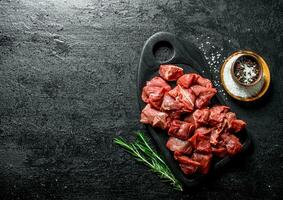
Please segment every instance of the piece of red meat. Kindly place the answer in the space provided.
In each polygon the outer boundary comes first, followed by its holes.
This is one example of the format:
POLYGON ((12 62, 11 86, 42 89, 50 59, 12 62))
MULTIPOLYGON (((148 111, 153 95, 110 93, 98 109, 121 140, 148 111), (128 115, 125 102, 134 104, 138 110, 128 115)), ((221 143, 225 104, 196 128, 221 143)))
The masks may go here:
POLYGON ((195 134, 199 135, 201 137, 209 137, 209 136, 211 132, 211 128, 204 127, 200 127, 195 130, 195 134))
POLYGON ((227 106, 221 105, 216 105, 210 108, 211 113, 212 112, 219 113, 226 113, 231 109, 227 106))
POLYGON ((174 98, 177 98, 179 93, 179 88, 180 87, 176 86, 168 92, 169 95, 174 98))
POLYGON ((154 108, 159 109, 162 103, 164 94, 170 90, 171 90, 171 86, 166 83, 162 78, 158 77, 154 77, 152 80, 148 81, 147 81, 146 85, 143 89, 142 94, 142 100, 146 103, 147 103, 151 104, 154 108))
POLYGON ((200 163, 196 161, 181 153, 182 152, 175 151, 174 153, 174 157, 178 162, 179 160, 179 163, 183 164, 196 166, 200 166, 200 163))
POLYGON ((237 137, 231 134, 227 134, 226 136, 225 134, 224 140, 225 146, 229 155, 232 156, 237 154, 238 153, 242 150, 242 145, 237 137))
POLYGON ((195 134, 190 138, 188 140, 194 149, 197 147, 198 141, 198 137, 200 137, 196 134, 195 134))
POLYGON ((147 104, 143 110, 142 109, 141 115, 141 119, 140 121, 145 124, 149 124, 153 126, 154 127, 158 127, 162 129, 167 129, 169 124, 170 124, 170 119, 167 113, 156 110, 149 105, 151 104, 147 104))
POLYGON ((155 87, 159 87, 163 88, 167 91, 170 91, 171 90, 171 86, 163 79, 160 77, 155 77, 153 78, 149 81, 147 81, 146 86, 155 87))
POLYGON ((171 96, 167 94, 165 94, 162 102, 161 109, 161 110, 166 111, 177 110, 181 110, 183 106, 184 105, 180 102, 175 100, 176 99, 171 96))
POLYGON ((146 103, 147 103, 151 104, 154 108, 159 109, 163 100, 163 95, 164 97, 165 92, 164 88, 159 87, 155 87, 145 86, 143 89, 142 96, 142 100, 146 103))
POLYGON ((208 118, 210 113, 209 109, 198 109, 196 110, 192 113, 188 114, 184 119, 184 121, 188 122, 189 123, 193 123, 195 126, 195 128, 198 128, 205 124, 207 124, 208 118))
POLYGON ((228 112, 227 114, 226 112, 226 116, 228 127, 228 128, 233 130, 234 132, 238 132, 244 128, 245 128, 246 124, 243 120, 240 120, 236 118, 236 114, 232 112, 228 112))
POLYGON ((197 147, 198 141, 201 139, 199 138, 204 139, 205 139, 207 138, 199 135, 197 134, 199 133, 194 133, 194 135, 190 138, 188 140, 195 150, 195 148, 197 147))
POLYGON ((228 128, 232 127, 231 126, 231 122, 236 119, 236 114, 232 112, 227 112, 225 116, 227 120, 228 124, 228 128))
POLYGON ((230 138, 228 138, 230 134, 228 131, 224 131, 226 132, 223 132, 220 136, 218 143, 219 146, 225 146, 226 143, 224 142, 228 139, 230 138))
MULTIPOLYGON (((193 117, 193 113, 189 113, 189 114, 185 116, 184 121, 186 121, 186 122, 195 124, 195 122, 193 117)), ((197 128, 197 127, 196 126, 196 128, 197 128)))
POLYGON ((217 105, 219 106, 214 106, 211 108, 210 109, 209 123, 211 126, 215 126, 220 123, 222 123, 226 115, 226 114, 230 109, 229 107, 225 106, 221 106, 217 105))
POLYGON ((172 152, 176 151, 186 154, 191 154, 192 152, 192 148, 189 142, 188 141, 184 141, 174 137, 169 137, 168 142, 167 140, 166 146, 169 150, 174 151, 172 152))
POLYGON ((167 113, 171 120, 172 118, 172 120, 175 119, 180 119, 181 115, 182 115, 182 111, 178 110, 173 110, 171 111, 165 111, 163 112, 167 113))
POLYGON ((180 167, 184 174, 189 175, 194 174, 196 171, 198 167, 193 165, 179 164, 180 167))
POLYGON ((212 88, 212 84, 210 80, 205 78, 204 78, 198 74, 193 73, 189 73, 182 76, 177 80, 177 84, 185 88, 189 88, 192 85, 200 85, 207 88, 212 88))
POLYGON ((194 131, 195 128, 193 124, 178 120, 173 120, 170 125, 170 127, 168 131, 168 134, 171 136, 173 136, 182 140, 187 140, 191 135, 194 131))
POLYGON ((200 165, 200 163, 195 161, 188 157, 177 151, 174 152, 174 157, 179 163, 179 165, 181 169, 185 174, 189 175, 195 173, 198 168, 200 165))
POLYGON ((224 147, 218 146, 220 147, 212 147, 212 154, 218 157, 222 158, 226 156, 227 155, 227 151, 225 147, 224 147))
POLYGON ((216 89, 214 88, 207 88, 203 86, 199 85, 194 85, 190 87, 196 96, 200 96, 198 95, 205 93, 210 93, 215 92, 216 89))
POLYGON ((209 104, 212 97, 216 94, 216 90, 213 92, 211 92, 200 94, 197 98, 195 102, 195 106, 198 108, 203 108, 207 106, 209 105, 207 104, 209 104))
POLYGON ((202 153, 205 154, 210 154, 212 150, 211 147, 210 141, 207 139, 201 139, 197 144, 196 148, 196 152, 202 153))
POLYGON ((221 134, 221 140, 223 140, 218 143, 221 145, 225 145, 224 142, 230 138, 228 138, 230 134, 228 131, 225 131, 225 132, 221 134), (221 142, 223 143, 220 143, 221 142))
POLYGON ((193 111, 194 107, 195 100, 196 98, 192 91, 189 89, 184 89, 180 87, 179 99, 184 105, 185 111, 189 112, 193 111))
POLYGON ((235 132, 239 132, 241 130, 245 128, 246 124, 243 120, 235 119, 237 120, 233 120, 231 123, 231 127, 235 132))
POLYGON ((168 92, 168 93, 170 96, 175 98, 175 99, 183 104, 183 106, 182 110, 186 112, 190 112, 193 111, 194 107, 195 100, 196 98, 191 89, 187 89, 180 87, 182 86, 177 85, 177 86, 168 92))
POLYGON ((212 128, 210 139, 210 143, 214 145, 216 145, 218 142, 219 134, 220 134, 218 130, 214 128, 213 130, 212 128))
POLYGON ((226 120, 227 124, 227 130, 232 130, 232 120, 233 122, 236 118, 236 117, 235 113, 231 112, 227 112, 225 115, 226 120))
POLYGON ((208 105, 211 99, 217 92, 218 91, 214 88, 210 87, 206 87, 198 85, 193 85, 191 88, 194 93, 197 97, 195 104, 197 108, 202 108, 208 105))
POLYGON ((212 88, 213 85, 212 84, 210 80, 205 78, 201 76, 199 76, 196 81, 197 84, 203 86, 207 88, 212 88))
POLYGON ((168 64, 163 64, 165 65, 160 65, 159 72, 160 76, 164 79, 168 81, 175 81, 180 77, 183 75, 183 69, 177 66, 168 64))
POLYGON ((185 74, 178 79, 177 81, 177 85, 179 85, 184 88, 188 88, 195 83, 195 82, 200 75, 193 73, 188 73, 190 74, 185 74))
POLYGON ((210 114, 210 110, 206 108, 202 109, 196 109, 193 114, 192 117, 193 115, 193 120, 195 124, 196 127, 201 127, 199 126, 204 125, 208 123, 208 119, 210 114))
POLYGON ((207 154, 210 153, 211 153, 211 147, 209 139, 210 139, 210 135, 211 129, 205 127, 201 127, 197 129, 196 128, 194 135, 188 140, 194 149, 196 149, 196 151, 207 154))
POLYGON ((213 128, 212 129, 210 137, 210 143, 214 145, 216 145, 218 143, 220 134, 225 130, 226 124, 227 123, 223 123, 213 128))
POLYGON ((202 174, 207 174, 209 171, 211 162, 212 154, 206 154, 206 155, 194 152, 191 158, 191 159, 198 162, 199 164, 200 162, 200 166, 198 167, 198 171, 202 174))

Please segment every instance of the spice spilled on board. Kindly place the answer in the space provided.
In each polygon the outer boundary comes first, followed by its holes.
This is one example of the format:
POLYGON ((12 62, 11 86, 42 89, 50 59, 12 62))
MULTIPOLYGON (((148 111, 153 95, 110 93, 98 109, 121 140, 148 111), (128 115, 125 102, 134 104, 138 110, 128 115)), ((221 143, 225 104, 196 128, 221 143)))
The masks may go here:
POLYGON ((200 42, 198 46, 199 50, 203 53, 204 57, 206 60, 207 61, 210 73, 213 75, 213 79, 212 81, 214 85, 217 89, 219 94, 226 100, 228 100, 225 92, 221 86, 220 79, 220 73, 221 65, 226 58, 226 57, 223 56, 223 51, 225 50, 221 47, 218 47, 215 42, 214 39, 208 36, 209 37, 204 38, 205 42, 201 41, 202 37, 202 35, 201 34, 201 38, 195 38, 200 42))

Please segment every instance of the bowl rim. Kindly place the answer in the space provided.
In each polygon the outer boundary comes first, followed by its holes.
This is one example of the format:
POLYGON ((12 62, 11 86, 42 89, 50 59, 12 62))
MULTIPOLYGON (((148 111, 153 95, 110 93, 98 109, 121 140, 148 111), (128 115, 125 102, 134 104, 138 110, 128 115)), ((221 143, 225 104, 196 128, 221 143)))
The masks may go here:
POLYGON ((242 55, 239 55, 239 57, 233 61, 230 71, 231 71, 232 79, 233 77, 234 81, 243 86, 248 87, 256 85, 260 81, 263 76, 263 68, 261 62, 259 62, 259 59, 255 56, 251 54, 247 53, 242 53, 242 55), (259 74, 257 79, 252 83, 247 84, 243 83, 240 81, 239 80, 235 75, 234 71, 236 62, 242 57, 245 57, 243 56, 253 57, 257 63, 259 67, 259 74))
POLYGON ((226 92, 233 98, 239 101, 248 102, 256 101, 257 100, 264 96, 268 90, 271 83, 271 77, 270 73, 269 66, 263 57, 256 53, 250 50, 238 50, 233 52, 232 53, 232 54, 226 58, 222 64, 220 72, 220 80, 223 87, 226 92), (228 89, 224 81, 224 68, 227 67, 227 62, 235 56, 243 54, 244 53, 251 54, 257 57, 258 57, 258 59, 261 63, 263 68, 263 72, 264 84, 261 92, 256 96, 245 98, 247 97, 242 97, 236 96, 228 90, 228 89))

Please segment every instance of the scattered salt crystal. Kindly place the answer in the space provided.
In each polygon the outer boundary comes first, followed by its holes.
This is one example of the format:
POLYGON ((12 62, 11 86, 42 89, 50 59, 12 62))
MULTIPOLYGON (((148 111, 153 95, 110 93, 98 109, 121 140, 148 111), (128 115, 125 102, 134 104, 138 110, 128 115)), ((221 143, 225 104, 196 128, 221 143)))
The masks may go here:
MULTIPOLYGON (((212 41, 212 38, 210 37, 206 37, 206 41, 202 42, 199 44, 199 48, 202 52, 208 64, 208 70, 214 75, 214 79, 213 84, 218 88, 218 92, 227 100, 226 94, 225 94, 224 90, 219 90, 221 86, 220 81, 220 77, 219 75, 221 66, 219 64, 223 62, 223 58, 221 58, 221 51, 222 53, 224 49, 223 48, 219 49, 217 47, 212 41)), ((202 37, 198 38, 201 39, 202 37)))

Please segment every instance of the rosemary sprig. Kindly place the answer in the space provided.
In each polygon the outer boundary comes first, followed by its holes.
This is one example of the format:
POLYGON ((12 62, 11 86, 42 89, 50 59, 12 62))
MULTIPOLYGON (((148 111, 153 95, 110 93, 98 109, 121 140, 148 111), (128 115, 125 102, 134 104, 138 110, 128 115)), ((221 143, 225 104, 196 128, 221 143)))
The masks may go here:
POLYGON ((146 137, 142 132, 138 132, 136 140, 132 143, 127 143, 124 139, 120 137, 114 139, 114 143, 118 144, 119 145, 129 153, 135 157, 135 159, 149 167, 151 171, 155 173, 163 180, 170 183, 176 190, 182 191, 183 189, 181 184, 175 177, 172 173, 170 169, 161 157, 150 147, 148 143, 148 139, 146 137))

